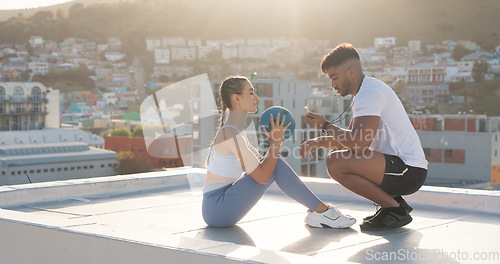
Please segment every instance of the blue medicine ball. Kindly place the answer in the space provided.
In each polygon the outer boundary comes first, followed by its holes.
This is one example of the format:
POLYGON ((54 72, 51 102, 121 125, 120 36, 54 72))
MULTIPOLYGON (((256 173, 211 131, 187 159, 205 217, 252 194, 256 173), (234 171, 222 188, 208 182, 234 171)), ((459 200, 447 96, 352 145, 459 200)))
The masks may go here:
POLYGON ((261 134, 265 139, 270 140, 261 129, 260 127, 264 126, 269 132, 271 129, 271 119, 270 115, 272 114, 274 119, 278 118, 277 117, 278 113, 280 113, 280 122, 285 114, 285 124, 283 125, 287 125, 291 121, 291 125, 287 129, 283 138, 283 141, 289 138, 294 135, 295 127, 295 121, 293 116, 289 110, 283 107, 277 106, 273 106, 265 110, 261 115, 259 119, 259 129, 261 132, 261 134))

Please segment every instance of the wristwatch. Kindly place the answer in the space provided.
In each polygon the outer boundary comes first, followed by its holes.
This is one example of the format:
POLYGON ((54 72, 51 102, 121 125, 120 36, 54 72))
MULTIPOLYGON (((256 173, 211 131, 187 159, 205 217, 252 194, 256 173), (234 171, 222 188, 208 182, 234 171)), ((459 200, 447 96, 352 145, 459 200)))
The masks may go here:
POLYGON ((331 124, 328 120, 323 124, 322 131, 326 133, 327 133, 327 126, 331 124))

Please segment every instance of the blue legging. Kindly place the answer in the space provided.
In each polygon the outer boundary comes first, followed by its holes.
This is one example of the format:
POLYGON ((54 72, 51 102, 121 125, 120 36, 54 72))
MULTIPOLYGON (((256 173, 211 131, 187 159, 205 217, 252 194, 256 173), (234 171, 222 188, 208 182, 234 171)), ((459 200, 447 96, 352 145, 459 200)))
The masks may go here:
POLYGON ((232 226, 242 219, 258 201, 273 182, 276 182, 279 187, 286 195, 307 207, 311 210, 315 210, 321 202, 307 187, 280 155, 274 170, 267 184, 261 184, 257 182, 247 173, 246 173, 234 183, 203 194, 202 212, 204 220, 208 225, 216 227, 225 227, 232 226))

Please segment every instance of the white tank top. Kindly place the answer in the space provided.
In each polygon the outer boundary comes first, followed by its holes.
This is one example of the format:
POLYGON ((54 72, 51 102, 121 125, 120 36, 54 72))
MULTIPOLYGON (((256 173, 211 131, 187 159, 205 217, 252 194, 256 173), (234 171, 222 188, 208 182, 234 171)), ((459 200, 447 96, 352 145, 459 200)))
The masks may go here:
MULTIPOLYGON (((238 158, 233 155, 223 155, 216 152, 212 148, 208 167, 208 171, 216 175, 225 177, 235 179, 235 180, 241 177, 244 171, 238 158)), ((206 185, 203 189, 203 192, 211 191, 227 185, 229 184, 214 183, 206 185)), ((217 133, 218 134, 222 129, 226 127, 230 127, 235 129, 239 132, 241 132, 239 129, 231 125, 227 125, 222 127, 217 133)))

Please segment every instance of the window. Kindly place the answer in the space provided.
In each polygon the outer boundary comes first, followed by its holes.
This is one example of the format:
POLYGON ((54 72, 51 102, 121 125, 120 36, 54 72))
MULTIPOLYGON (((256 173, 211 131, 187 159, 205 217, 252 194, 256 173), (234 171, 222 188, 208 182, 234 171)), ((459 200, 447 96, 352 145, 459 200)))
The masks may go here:
POLYGON ((89 168, 92 169, 95 167, 92 165, 90 165, 89 168))
POLYGON ((81 170, 81 166, 77 166, 77 170, 81 170))
POLYGON ((57 168, 57 170, 59 173, 62 169, 63 168, 57 168))
POLYGON ((449 149, 445 149, 445 157, 448 158, 452 158, 452 156, 453 150, 449 149))
POLYGON ((64 171, 68 171, 68 167, 64 167, 64 171))
POLYGON ((71 167, 70 168, 71 171, 75 170, 75 167, 73 166, 71 167))
POLYGON ((105 166, 105 164, 101 164, 101 166, 99 167, 104 168, 105 166))
POLYGON ((83 166, 83 169, 88 169, 88 166, 83 166))
POLYGON ((56 169, 52 168, 51 167, 50 172, 54 172, 55 170, 56 169))
POLYGON ((5 175, 6 174, 5 171, 2 171, 2 175, 5 175))
POLYGON ((41 173, 41 169, 37 169, 36 171, 37 173, 41 173))
POLYGON ((29 172, 30 174, 34 173, 34 170, 30 170, 29 172))
POLYGON ((35 87, 32 88, 31 93, 31 94, 33 101, 41 101, 41 92, 40 88, 35 86, 35 87))
POLYGON ((6 97, 6 95, 5 88, 1 86, 0 87, 0 101, 5 101, 6 97))
POLYGON ((48 172, 48 169, 45 169, 43 170, 45 174, 46 173, 48 172))
POLYGON ((22 102, 24 96, 24 92, 22 88, 18 86, 14 88, 13 99, 14 102, 22 102))

